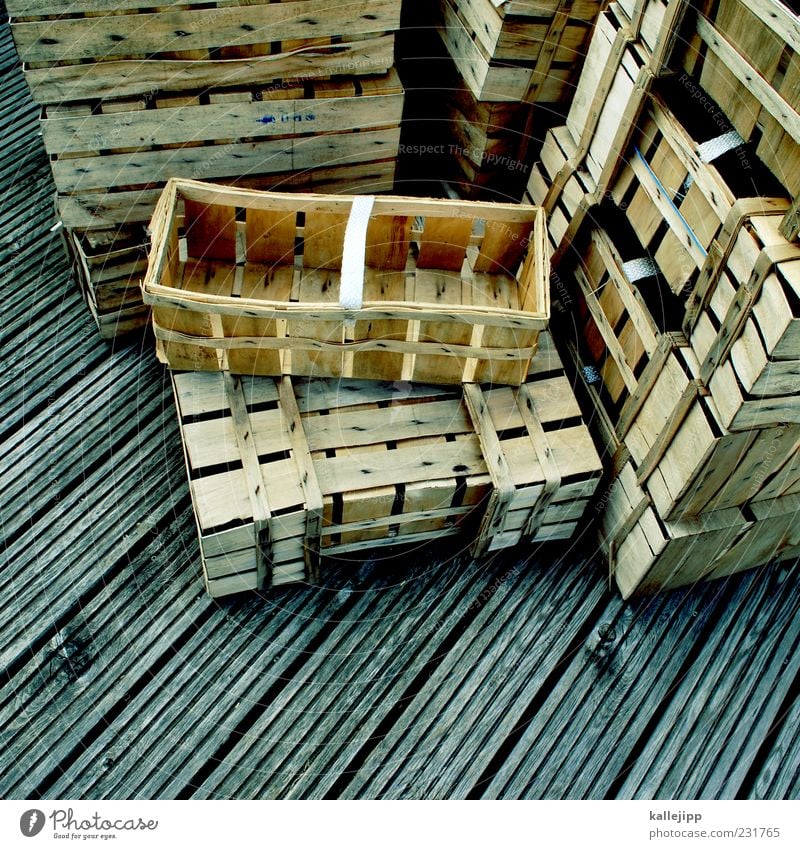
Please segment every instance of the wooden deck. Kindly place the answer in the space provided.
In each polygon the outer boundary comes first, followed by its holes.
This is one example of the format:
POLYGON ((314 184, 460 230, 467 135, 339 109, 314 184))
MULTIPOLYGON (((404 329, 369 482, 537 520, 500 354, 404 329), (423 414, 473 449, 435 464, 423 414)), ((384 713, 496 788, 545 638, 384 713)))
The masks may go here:
POLYGON ((321 588, 301 587, 219 604, 202 593, 198 551, 170 388, 148 341, 110 347, 99 340, 74 283, 53 225, 52 188, 47 161, 6 26, 0 30, 0 132, 2 304, 2 537, 0 659, 2 663, 0 793, 3 797, 84 798, 791 798, 800 794, 800 577, 797 566, 785 564, 705 586, 627 604, 609 590, 590 538, 473 565, 465 556, 429 549, 409 564, 400 559, 344 567, 321 588))

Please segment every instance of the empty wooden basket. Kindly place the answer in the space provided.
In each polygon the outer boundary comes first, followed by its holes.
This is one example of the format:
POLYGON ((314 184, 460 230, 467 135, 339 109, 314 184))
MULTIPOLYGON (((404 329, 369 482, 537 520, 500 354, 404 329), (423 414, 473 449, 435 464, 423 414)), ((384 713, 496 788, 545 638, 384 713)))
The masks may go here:
POLYGON ((158 357, 174 369, 225 370, 242 374, 353 377, 452 383, 467 381, 518 385, 524 380, 541 331, 547 327, 549 314, 548 262, 543 211, 537 207, 383 196, 371 198, 313 194, 291 195, 216 186, 195 181, 170 180, 158 204, 151 223, 152 245, 149 267, 142 287, 145 302, 152 305, 158 357))

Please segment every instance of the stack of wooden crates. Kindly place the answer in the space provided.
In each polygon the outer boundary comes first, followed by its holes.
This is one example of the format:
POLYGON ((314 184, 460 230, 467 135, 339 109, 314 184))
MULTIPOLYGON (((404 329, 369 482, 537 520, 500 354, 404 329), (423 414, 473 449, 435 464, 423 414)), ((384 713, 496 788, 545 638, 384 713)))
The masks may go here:
POLYGON ((319 578, 322 560, 347 558, 452 537, 449 557, 467 547, 475 557, 515 545, 572 538, 600 479, 602 465, 547 330, 549 311, 546 237, 542 211, 520 206, 382 196, 373 199, 314 194, 299 195, 226 188, 196 181, 169 180, 152 220, 152 251, 142 293, 152 308, 158 356, 171 368, 208 592, 215 596, 319 578), (346 264, 361 254, 362 304, 348 307, 346 264), (360 221, 364 228, 355 245, 347 241, 360 221))
POLYGON ((229 0, 199 4, 180 0, 161 7, 136 0, 78 0, 65 4, 26 0, 8 0, 12 31, 34 100, 42 106, 41 129, 57 189, 57 210, 85 297, 105 339, 144 326, 147 316, 138 287, 146 265, 146 226, 161 188, 169 175, 267 188, 361 192, 390 191, 393 186, 404 94, 394 67, 394 35, 399 25, 400 4, 391 0, 330 3, 325 0, 229 0))
MULTIPOLYGON (((547 128, 557 121, 570 101, 595 19, 603 6, 603 0, 437 0, 432 3, 414 0, 415 14, 406 14, 407 25, 417 31, 429 25, 437 31, 446 57, 435 70, 427 56, 420 59, 423 90, 421 97, 428 101, 430 118, 441 120, 441 130, 431 146, 442 165, 440 173, 463 198, 506 201, 520 199, 530 173, 530 160, 547 128)), ((425 42, 420 38, 411 42, 409 50, 424 49, 425 42)))
POLYGON ((679 0, 619 0, 601 15, 566 124, 548 135, 528 187, 528 199, 549 211, 549 236, 556 266, 554 291, 573 329, 570 348, 608 451, 612 479, 599 501, 601 540, 623 595, 684 585, 800 554, 800 402, 800 247, 797 243, 797 202, 800 186, 798 56, 800 33, 797 16, 776 0, 724 0, 690 5, 679 0))

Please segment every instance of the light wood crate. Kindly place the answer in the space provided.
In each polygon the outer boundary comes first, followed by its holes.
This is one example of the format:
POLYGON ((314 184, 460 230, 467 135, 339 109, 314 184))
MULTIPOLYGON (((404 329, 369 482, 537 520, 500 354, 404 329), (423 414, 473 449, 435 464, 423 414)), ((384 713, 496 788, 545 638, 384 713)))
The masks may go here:
POLYGON ((492 0, 437 0, 437 28, 460 73, 476 98, 485 101, 525 101, 531 103, 565 103, 569 98, 590 37, 592 25, 604 4, 599 0, 554 0, 545 3, 514 0, 499 3, 492 0))
POLYGON ((692 13, 692 37, 683 47, 681 61, 684 70, 697 80, 730 118, 734 126, 744 138, 756 142, 758 155, 796 198, 800 190, 800 58, 800 26, 796 12, 778 0, 755 0, 749 3, 738 0, 720 0, 716 3, 698 3, 692 13))
POLYGON ((568 539, 575 531, 600 477, 601 465, 566 377, 549 371, 518 389, 507 387, 484 390, 473 384, 450 388, 400 382, 250 377, 237 378, 227 373, 173 373, 173 381, 208 591, 215 596, 320 578, 320 567, 330 560, 344 561, 400 544, 413 545, 452 536, 455 547, 470 547, 475 556, 521 543, 568 539))
POLYGON ((800 441, 800 425, 782 422, 736 432, 725 427, 716 398, 697 378, 699 364, 690 348, 682 347, 670 352, 650 386, 640 393, 641 401, 622 437, 635 464, 638 482, 647 489, 660 517, 671 520, 743 505, 758 497, 759 493, 786 464, 795 462, 800 441))
POLYGON ((135 226, 108 231, 90 231, 86 233, 65 228, 61 230, 66 250, 71 259, 75 278, 102 338, 109 340, 139 330, 148 324, 149 310, 142 301, 140 283, 147 267, 147 251, 149 240, 143 226, 135 226))
POLYGON ((475 382, 517 384, 524 380, 541 330, 546 329, 549 316, 548 266, 543 215, 539 209, 510 204, 486 204, 383 196, 374 198, 364 241, 356 245, 353 256, 364 263, 355 276, 364 283, 362 308, 340 305, 344 237, 354 199, 331 195, 290 195, 223 188, 194 181, 170 180, 154 216, 151 261, 143 286, 145 303, 151 304, 159 357, 174 369, 227 370, 242 374, 337 376, 448 383, 475 382))
POLYGON ((109 228, 149 221, 161 189, 169 177, 215 180, 266 188, 279 184, 300 189, 359 183, 372 192, 391 190, 398 150, 404 91, 395 70, 383 75, 318 82, 156 96, 150 109, 139 99, 101 104, 100 110, 88 103, 44 108, 41 126, 58 193, 59 214, 65 226, 84 230, 109 228))
POLYGON ((590 233, 575 271, 574 310, 582 336, 570 349, 581 374, 588 365, 596 369, 598 378, 585 387, 596 409, 596 420, 609 453, 624 445, 635 461, 638 484, 646 488, 660 517, 671 520, 745 503, 754 498, 783 464, 795 454, 800 437, 795 396, 756 400, 744 395, 728 359, 713 371, 709 383, 702 379, 702 362, 681 332, 669 330, 666 301, 673 295, 655 276, 633 284, 616 248, 626 240, 613 241, 606 231, 595 227, 590 233), (641 295, 650 287, 648 301, 641 295))
POLYGON ((611 196, 624 211, 642 244, 653 256, 673 291, 679 293, 694 283, 706 261, 710 247, 737 202, 748 198, 779 197, 783 189, 758 163, 752 150, 733 134, 727 117, 717 110, 698 109, 679 83, 669 90, 669 99, 654 93, 649 97, 646 108, 625 156, 625 164, 611 189, 611 196))
MULTIPOLYGON (((101 229, 64 228, 65 244, 72 260, 76 278, 102 338, 108 340, 143 329, 149 323, 150 311, 142 299, 141 282, 146 273, 150 240, 143 223, 137 223, 101 229)), ((289 175, 267 176, 243 180, 247 185, 263 189, 277 188, 283 191, 319 191, 348 194, 389 192, 394 186, 395 160, 384 162, 321 169, 289 175)), ((125 215, 120 198, 134 196, 132 200, 141 215, 151 216, 160 189, 149 192, 133 193, 123 192, 102 196, 112 200, 112 211, 125 215)), ((116 217, 113 213, 109 220, 97 210, 78 209, 77 216, 84 225, 101 222, 108 224, 116 217)), ((74 200, 62 197, 61 206, 74 200)))
POLYGON ((129 0, 61 0, 55 3, 42 0, 8 0, 12 31, 34 99, 43 105, 95 99, 115 99, 159 93, 259 85, 275 80, 310 80, 333 76, 386 72, 393 64, 394 32, 399 26, 400 4, 389 0, 341 2, 333 6, 326 0, 293 0, 277 3, 266 0, 238 0, 197 4, 182 0, 160 7, 129 0))
POLYGON ((600 542, 609 559, 610 572, 624 598, 687 586, 763 566, 773 561, 793 559, 800 554, 800 527, 797 520, 800 510, 800 497, 792 495, 752 503, 746 507, 719 510, 696 517, 675 521, 662 521, 636 480, 636 473, 631 462, 623 462, 603 496, 600 542))
POLYGON ((567 156, 555 174, 548 174, 545 166, 536 169, 532 177, 534 192, 544 192, 543 206, 548 216, 554 216, 553 233, 561 234, 554 246, 553 263, 558 265, 571 247, 573 241, 590 211, 606 197, 608 190, 623 162, 623 154, 627 148, 648 94, 656 79, 668 73, 667 64, 687 0, 668 0, 651 49, 639 37, 647 4, 636 2, 633 22, 618 4, 612 3, 598 18, 565 123, 566 133, 560 133, 557 144, 567 156), (563 193, 584 192, 564 226, 558 209, 563 193))
POLYGON ((800 377, 800 246, 785 239, 779 226, 788 203, 767 199, 738 203, 728 217, 718 239, 713 243, 688 303, 684 327, 701 362, 700 377, 711 389, 718 404, 725 426, 733 430, 745 430, 777 422, 800 422, 800 406, 796 398, 800 377))

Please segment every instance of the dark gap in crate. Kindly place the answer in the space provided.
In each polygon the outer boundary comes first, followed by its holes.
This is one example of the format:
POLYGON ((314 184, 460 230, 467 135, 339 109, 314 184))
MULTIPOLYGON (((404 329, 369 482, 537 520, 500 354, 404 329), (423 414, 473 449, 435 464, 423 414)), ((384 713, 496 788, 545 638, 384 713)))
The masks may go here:
POLYGON ((554 370, 543 371, 528 377, 527 382, 528 384, 541 381, 550 380, 563 376, 563 371, 559 368, 552 369, 554 370))
POLYGON ((751 506, 748 502, 739 508, 741 512, 744 519, 748 522, 756 523, 759 520, 753 511, 751 506))
POLYGON ((456 479, 456 487, 451 501, 450 508, 454 509, 462 506, 463 504, 467 489, 467 478, 459 475, 456 479))
POLYGON ((633 376, 638 380, 641 376, 647 366, 649 361, 643 352, 642 355, 637 362, 632 368, 633 376))
POLYGON ((270 452, 258 456, 259 464, 266 464, 282 460, 287 460, 291 458, 291 454, 289 450, 282 450, 280 451, 270 452))
MULTIPOLYGON (((684 306, 680 298, 675 295, 659 271, 656 275, 645 277, 630 284, 640 296, 659 332, 677 332, 681 330, 684 316, 684 306)), ((598 223, 606 232, 623 262, 646 257, 655 263, 651 255, 643 248, 630 223, 616 206, 609 202, 602 205, 597 216, 598 223)))
POLYGON ((715 415, 708 409, 707 404, 703 403, 703 408, 707 422, 713 438, 717 439, 722 437, 726 434, 718 423, 715 415))
MULTIPOLYGON (((585 482, 593 480, 594 477, 585 475, 587 473, 579 473, 566 474, 561 477, 561 482, 562 486, 568 484, 585 482)), ((570 502, 562 502, 565 503, 572 503, 570 502)))
POLYGON ((387 440, 385 444, 387 450, 396 450, 397 448, 397 442, 394 440, 387 440))
MULTIPOLYGON (((732 122, 711 96, 693 79, 693 83, 706 99, 703 108, 697 108, 695 97, 688 97, 685 84, 676 77, 662 79, 658 86, 659 92, 676 118, 695 142, 701 144, 724 134, 734 129, 732 122)), ((756 155, 756 149, 751 140, 715 158, 710 164, 715 167, 723 179, 737 197, 788 197, 787 190, 756 155)))
POLYGON ((192 424, 220 419, 229 417, 231 413, 229 409, 216 409, 192 414, 182 417, 181 421, 183 425, 192 424))
POLYGON ((620 210, 627 210, 631 204, 640 187, 638 180, 631 180, 628 188, 620 200, 619 204, 620 210))
POLYGON ((207 528, 204 528, 202 532, 202 536, 204 540, 212 535, 242 527, 245 527, 252 524, 252 520, 242 519, 234 519, 234 520, 207 528))
MULTIPOLYGON (((648 255, 651 251, 651 246, 658 248, 671 231, 671 227, 666 220, 662 219, 656 229, 647 248, 648 255)), ((675 204, 680 203, 683 197, 680 192, 675 197, 675 204)))
POLYGON ((196 480, 212 477, 216 475, 225 473, 243 468, 241 460, 224 463, 214 464, 200 468, 192 468, 190 472, 190 480, 196 480))
POLYGON ((456 440, 456 434, 452 433, 446 433, 445 436, 445 441, 448 442, 455 442, 456 440))
POLYGON ((406 485, 403 483, 398 483, 396 487, 395 495, 391 510, 389 515, 399 515, 403 513, 403 509, 406 496, 406 485))
POLYGON ((542 422, 542 427, 545 432, 554 432, 574 427, 581 427, 584 423, 582 418, 579 414, 575 416, 547 422, 542 422))
POLYGON ((271 516, 275 517, 279 517, 293 514, 305 509, 305 504, 296 504, 286 507, 271 511, 271 516))
POLYGON ((785 276, 780 269, 780 265, 777 265, 777 276, 784 294, 789 304, 791 315, 794 317, 800 317, 800 297, 792 285, 790 285, 785 276))
MULTIPOLYGON (((341 493, 334 493, 332 496, 332 503, 331 524, 336 525, 343 525, 343 497, 341 493)), ((341 534, 336 533, 330 537, 329 545, 337 545, 341 543, 341 534)))
POLYGON ((246 214, 247 210, 243 207, 235 207, 235 218, 236 222, 242 223, 246 223, 246 214))
MULTIPOLYGON (((609 323, 615 336, 618 337, 627 323, 630 319, 630 317, 627 311, 623 309, 617 319, 613 324, 609 320, 609 323)), ((614 285, 609 276, 607 277, 605 282, 595 291, 599 293, 607 286, 613 286, 614 285)))
POLYGON ((776 71, 772 79, 772 87, 777 90, 780 90, 782 84, 786 73, 790 65, 795 54, 795 46, 791 44, 784 44, 776 71))
POLYGON ((276 398, 275 400, 258 401, 247 405, 247 410, 252 413, 274 410, 279 408, 279 402, 276 398))
POLYGON ((519 427, 506 429, 497 431, 497 436, 501 441, 506 440, 514 439, 527 436, 528 432, 526 426, 521 426, 519 427))

